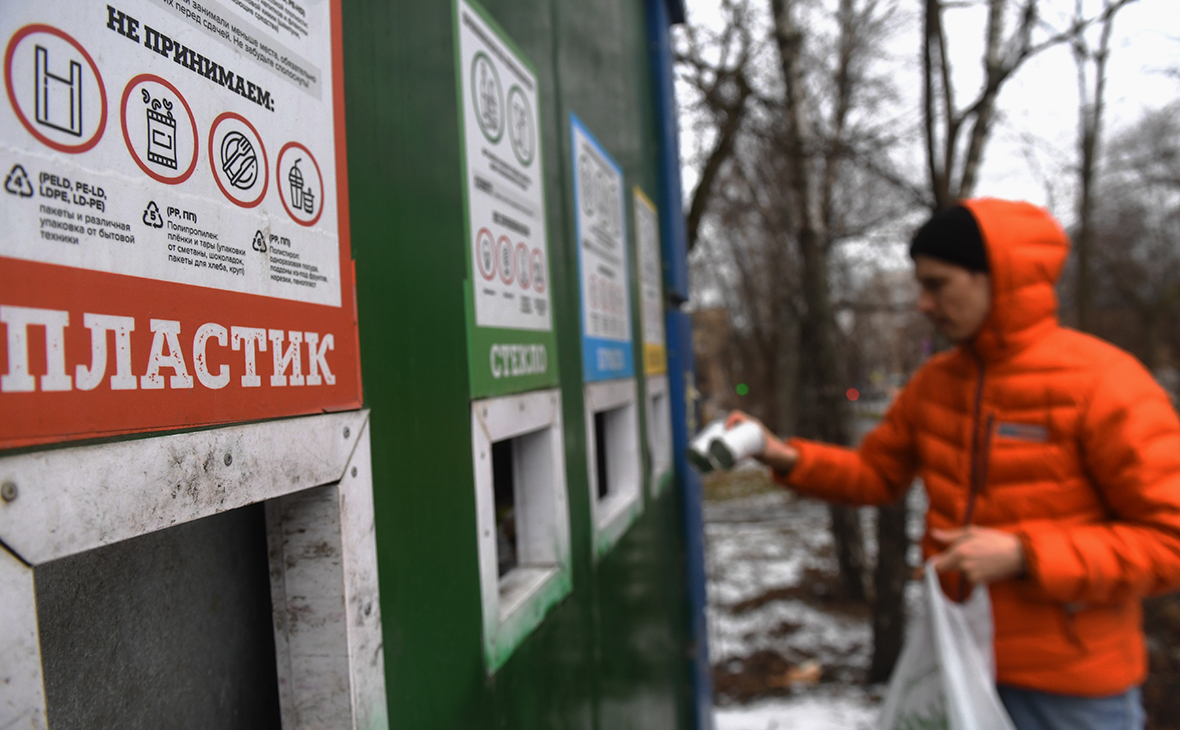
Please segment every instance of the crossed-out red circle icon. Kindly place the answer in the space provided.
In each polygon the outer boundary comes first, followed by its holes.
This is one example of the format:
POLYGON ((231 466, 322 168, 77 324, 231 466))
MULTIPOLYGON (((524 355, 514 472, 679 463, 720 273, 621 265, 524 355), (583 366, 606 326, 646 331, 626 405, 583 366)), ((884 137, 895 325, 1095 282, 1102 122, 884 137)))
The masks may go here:
POLYGON ((515 259, 513 253, 513 245, 507 236, 501 236, 498 241, 498 259, 500 279, 505 284, 511 284, 515 279, 516 274, 515 269, 515 259))
POLYGON ((244 208, 253 208, 260 204, 266 194, 269 182, 268 158, 261 136, 253 125, 243 115, 227 111, 218 116, 210 127, 208 143, 208 157, 214 180, 223 194, 234 204, 244 208))
POLYGON ((525 290, 529 289, 532 283, 532 268, 530 262, 530 252, 527 246, 523 242, 517 244, 516 248, 515 257, 517 272, 517 277, 521 288, 525 290))
POLYGON ((189 105, 176 87, 169 81, 153 74, 139 74, 125 86, 120 105, 121 125, 126 146, 133 159, 143 172, 159 182, 174 185, 185 182, 195 170, 199 152, 198 131, 195 118, 189 105), (136 104, 128 106, 134 93, 136 104), (181 106, 185 113, 184 117, 179 113, 181 106))
POLYGON ((490 281, 496 277, 496 248, 495 241, 489 229, 485 227, 480 229, 477 234, 475 244, 475 258, 480 274, 485 280, 490 281))
POLYGON ((533 287, 539 293, 544 293, 547 285, 544 261, 544 256, 542 251, 539 247, 532 250, 531 261, 533 273, 533 287))
POLYGON ((108 116, 108 107, 104 82, 93 58, 79 42, 60 29, 45 24, 32 24, 21 28, 9 39, 4 58, 4 72, 7 95, 13 111, 24 128, 37 140, 56 151, 73 154, 85 152, 94 147, 103 136, 108 116))

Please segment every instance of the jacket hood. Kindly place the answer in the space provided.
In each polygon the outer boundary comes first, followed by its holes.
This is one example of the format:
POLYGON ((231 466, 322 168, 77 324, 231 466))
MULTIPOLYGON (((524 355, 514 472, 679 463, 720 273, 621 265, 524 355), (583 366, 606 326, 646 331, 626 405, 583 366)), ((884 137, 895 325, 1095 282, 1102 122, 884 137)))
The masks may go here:
POLYGON ((1029 203, 986 198, 978 198, 961 202, 975 217, 980 229, 989 263, 992 291, 991 312, 970 345, 984 360, 1000 359, 1020 351, 1058 326, 1058 303, 1055 287, 1069 253, 1070 241, 1060 225, 1046 210, 1029 203))

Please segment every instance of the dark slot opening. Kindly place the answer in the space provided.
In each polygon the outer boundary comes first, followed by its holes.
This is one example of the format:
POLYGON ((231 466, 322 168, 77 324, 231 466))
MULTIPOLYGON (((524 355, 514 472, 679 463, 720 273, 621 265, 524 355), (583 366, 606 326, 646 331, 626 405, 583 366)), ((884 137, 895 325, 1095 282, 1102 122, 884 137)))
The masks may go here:
POLYGON ((49 725, 57 730, 101 728, 202 730, 263 730, 281 727, 264 506, 256 504, 37 565, 34 575, 49 725))
POLYGON ((517 550, 517 535, 515 515, 515 498, 512 439, 492 443, 492 465, 497 537, 498 575, 502 577, 519 564, 517 550))
POLYGON ((594 420, 597 481, 597 493, 599 500, 604 498, 610 493, 610 487, 607 466, 607 445, 606 432, 608 411, 594 413, 594 420))

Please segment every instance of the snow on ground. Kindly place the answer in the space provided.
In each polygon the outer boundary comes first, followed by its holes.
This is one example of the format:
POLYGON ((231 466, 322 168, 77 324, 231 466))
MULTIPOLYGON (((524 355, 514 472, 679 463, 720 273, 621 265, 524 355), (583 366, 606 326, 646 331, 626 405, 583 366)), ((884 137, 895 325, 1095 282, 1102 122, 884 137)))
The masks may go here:
MULTIPOLYGON (((706 484, 705 523, 710 655, 714 668, 716 730, 827 730, 859 730, 873 727, 884 687, 863 685, 871 657, 870 614, 865 606, 842 599, 826 505, 771 486, 764 471, 754 468, 741 469, 709 479, 706 484)), ((875 554, 870 510, 863 511, 867 553, 875 554)), ((920 489, 911 506, 916 508, 911 533, 920 533, 922 508, 920 489)))
POLYGON ((862 690, 849 688, 842 692, 818 690, 811 694, 794 698, 761 700, 742 706, 720 707, 715 710, 715 730, 871 730, 878 710, 873 699, 862 690))
POLYGON ((773 650, 789 659, 817 659, 823 667, 846 663, 868 669, 870 634, 866 611, 847 610, 835 613, 819 605, 830 588, 827 581, 806 585, 805 578, 820 572, 834 577, 835 563, 825 504, 811 500, 793 500, 786 491, 776 491, 706 505, 707 585, 709 594, 710 656, 715 665, 762 650, 773 650))

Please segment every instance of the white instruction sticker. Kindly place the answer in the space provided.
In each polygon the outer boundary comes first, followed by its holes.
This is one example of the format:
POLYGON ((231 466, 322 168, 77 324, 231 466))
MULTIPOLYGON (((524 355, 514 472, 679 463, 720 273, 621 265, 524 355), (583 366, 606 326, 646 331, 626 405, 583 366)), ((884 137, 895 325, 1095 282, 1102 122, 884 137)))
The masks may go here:
POLYGON ((469 245, 472 264, 472 289, 477 327, 550 331, 551 318, 546 215, 543 185, 544 177, 540 141, 537 77, 526 62, 472 5, 462 0, 458 4, 459 61, 462 80, 462 104, 469 245))
POLYGON ((3 70, 8 109, 0 113, 0 174, 6 179, 0 212, 6 231, 0 239, 0 256, 24 260, 330 306, 341 306, 339 221, 329 2, 314 0, 115 0, 108 3, 43 0, 3 3, 0 34, 6 44, 3 70))
POLYGON ((645 344, 664 346, 665 338, 663 315, 662 269, 660 251, 659 226, 657 212, 653 203, 636 187, 634 193, 634 206, 640 263, 640 280, 642 300, 643 324, 643 338, 645 344))
POLYGON ((575 197, 578 207, 577 217, 581 266, 584 331, 586 337, 629 343, 631 339, 628 267, 624 225, 623 172, 579 123, 572 123, 575 167, 575 197))

